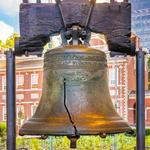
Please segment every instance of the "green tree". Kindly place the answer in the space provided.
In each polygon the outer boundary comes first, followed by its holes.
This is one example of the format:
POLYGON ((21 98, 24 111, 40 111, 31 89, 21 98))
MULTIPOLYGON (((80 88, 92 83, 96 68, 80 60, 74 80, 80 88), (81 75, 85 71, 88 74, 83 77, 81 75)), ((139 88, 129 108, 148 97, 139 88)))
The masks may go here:
POLYGON ((15 33, 7 39, 6 38, 6 42, 2 42, 0 39, 0 50, 3 50, 4 51, 10 48, 14 48, 15 40, 15 39, 19 38, 19 34, 17 33, 15 33))
MULTIPOLYGON (((117 146, 117 150, 131 150, 135 148, 136 142, 135 136, 127 136, 124 134, 119 134, 115 136, 116 139, 114 144, 114 136, 107 136, 107 137, 103 139, 98 136, 81 136, 79 140, 77 142, 77 146, 76 150, 112 150, 114 145, 115 143, 116 145, 117 146)), ((21 137, 17 138, 17 147, 20 148, 27 148, 31 150, 50 150, 48 149, 55 150, 71 150, 70 147, 70 142, 68 138, 66 137, 55 137, 49 138, 46 140, 35 139, 33 138, 28 139, 24 137, 23 138, 21 137)), ((146 145, 149 146, 150 142, 150 137, 146 137, 146 145)))
POLYGON ((0 149, 3 150, 6 148, 6 123, 5 122, 1 122, 0 125, 0 149))
POLYGON ((3 43, 0 39, 0 47, 4 46, 3 45, 3 43))
POLYGON ((15 40, 17 38, 19 38, 19 34, 18 33, 14 33, 12 36, 7 39, 3 46, 5 49, 14 48, 15 40))
POLYGON ((148 66, 150 70, 150 56, 148 59, 148 66))

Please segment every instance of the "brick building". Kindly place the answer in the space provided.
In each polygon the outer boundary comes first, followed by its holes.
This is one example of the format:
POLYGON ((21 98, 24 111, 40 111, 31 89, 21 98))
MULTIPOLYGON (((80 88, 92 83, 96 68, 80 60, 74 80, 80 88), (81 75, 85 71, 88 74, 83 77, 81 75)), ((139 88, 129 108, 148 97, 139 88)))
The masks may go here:
MULTIPOLYGON (((136 64, 135 57, 126 57, 122 56, 110 57, 107 51, 108 48, 107 45, 104 35, 102 35, 94 34, 93 36, 92 34, 91 45, 95 45, 92 47, 97 48, 103 50, 106 52, 107 52, 108 67, 108 71, 109 87, 112 100, 119 114, 131 124, 129 125, 134 125, 133 122, 134 119, 133 114, 135 110, 135 109, 132 104, 136 102, 135 93, 133 98, 133 95, 132 98, 132 103, 130 99, 130 95, 136 88, 136 64)), ((149 102, 150 104, 150 97, 147 96, 148 90, 148 69, 147 60, 146 58, 145 65, 145 89, 147 90, 146 92, 146 110, 149 109, 149 105, 147 105, 149 102)), ((146 118, 149 118, 150 121, 150 112, 147 111, 146 114, 146 118)), ((147 122, 146 121, 147 125, 149 125, 149 123, 147 122)), ((147 121, 148 121, 148 119, 146 120, 147 121)))
MULTIPOLYGON (((135 126, 136 120, 136 93, 137 92, 133 91, 129 94, 128 107, 128 113, 129 115, 128 120, 130 124, 131 125, 135 126)), ((150 125, 150 90, 146 90, 145 93, 145 107, 146 105, 145 110, 145 117, 146 127, 149 127, 150 125)))
MULTIPOLYGON (((16 123, 20 124, 22 122, 19 122, 27 119, 30 118, 33 114, 34 113, 39 101, 41 95, 42 89, 42 77, 43 73, 42 68, 42 59, 36 57, 35 60, 32 56, 32 58, 26 57, 27 58, 21 57, 23 58, 17 58, 16 73, 16 113, 18 122, 16 123)), ((4 57, 1 56, 0 65, 0 121, 6 121, 6 86, 5 61, 6 61, 4 57)))
MULTIPOLYGON (((129 68, 130 72, 129 82, 130 82, 129 86, 128 99, 128 121, 130 125, 135 126, 136 120, 136 84, 135 80, 136 70, 132 70, 132 68, 129 68)), ((149 78, 148 75, 148 67, 145 63, 145 122, 147 127, 149 127, 150 125, 150 92, 149 88, 148 79, 149 78)), ((134 63, 136 63, 132 61, 134 60, 131 60, 131 64, 134 63)), ((147 58, 145 62, 146 64, 147 62, 147 58)), ((129 66, 131 66, 130 64, 129 66)))

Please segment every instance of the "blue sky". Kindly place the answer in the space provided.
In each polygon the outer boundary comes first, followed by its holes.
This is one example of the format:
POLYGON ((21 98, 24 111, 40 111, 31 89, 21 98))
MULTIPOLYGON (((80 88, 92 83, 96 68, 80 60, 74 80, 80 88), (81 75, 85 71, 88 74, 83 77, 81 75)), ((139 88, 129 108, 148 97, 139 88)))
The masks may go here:
POLYGON ((5 12, 0 10, 0 20, 13 27, 15 31, 19 32, 19 18, 18 14, 17 14, 13 16, 6 14, 5 12))
POLYGON ((0 0, 0 40, 4 41, 5 43, 5 40, 15 32, 19 32, 19 2, 20 4, 21 0, 0 0))

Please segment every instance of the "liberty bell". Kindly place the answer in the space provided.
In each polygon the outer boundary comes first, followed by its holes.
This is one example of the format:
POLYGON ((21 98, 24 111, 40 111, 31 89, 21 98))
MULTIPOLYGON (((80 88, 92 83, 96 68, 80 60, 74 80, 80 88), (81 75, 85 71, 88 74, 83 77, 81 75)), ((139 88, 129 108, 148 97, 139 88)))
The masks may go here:
POLYGON ((76 147, 76 141, 80 135, 99 135, 104 138, 108 134, 123 133, 121 132, 131 131, 131 129, 126 121, 123 120, 118 114, 113 105, 109 92, 107 74, 107 62, 105 53, 99 50, 81 44, 74 44, 75 42, 73 40, 72 44, 65 45, 49 51, 45 53, 44 60, 44 66, 43 89, 42 96, 38 107, 35 113, 32 118, 25 123, 19 131, 20 135, 25 135, 66 136, 71 140, 71 147, 74 148, 76 147))

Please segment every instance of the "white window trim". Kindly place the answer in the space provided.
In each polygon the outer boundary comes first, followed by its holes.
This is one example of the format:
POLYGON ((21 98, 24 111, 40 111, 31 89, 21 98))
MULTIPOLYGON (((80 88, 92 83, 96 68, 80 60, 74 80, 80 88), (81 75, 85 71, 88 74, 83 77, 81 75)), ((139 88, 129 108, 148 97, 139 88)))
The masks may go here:
POLYGON ((39 75, 38 73, 35 73, 31 74, 31 88, 33 88, 32 85, 38 85, 39 75), (37 82, 36 83, 32 82, 35 81, 33 79, 36 74, 37 78, 37 82))
POLYGON ((17 115, 16 113, 17 116, 17 119, 19 119, 19 113, 20 109, 24 114, 24 106, 22 105, 17 105, 16 111, 17 115))
POLYGON ((115 89, 111 90, 110 91, 110 95, 112 96, 116 96, 116 93, 118 97, 119 93, 119 90, 117 88, 117 93, 115 89))
POLYGON ((145 110, 145 119, 147 122, 148 118, 148 110, 150 110, 150 107, 146 107, 145 110))
POLYGON ((23 100, 24 98, 24 94, 17 94, 16 97, 17 100, 23 100))
POLYGON ((109 68, 109 86, 115 86, 116 83, 118 85, 119 82, 119 68, 118 67, 112 67, 112 68, 109 68), (115 83, 112 83, 112 81, 115 83), (117 80, 117 82, 115 80, 117 80), (117 75, 116 74, 117 73, 117 75), (116 77, 116 76, 118 76, 116 77), (117 70, 116 69, 117 69, 117 70), (113 77, 113 78, 112 78, 113 77))
POLYGON ((3 108, 3 113, 2 111, 3 115, 3 119, 2 117, 3 121, 6 121, 7 114, 6 110, 6 106, 1 107, 3 108))
MULTIPOLYGON (((31 116, 33 116, 35 112, 34 112, 33 108, 34 109, 35 106, 37 110, 38 105, 31 105, 31 116)), ((36 110, 35 109, 35 111, 36 111, 36 110)))
POLYGON ((128 110, 133 110, 134 112, 135 108, 128 108, 128 110))
POLYGON ((20 74, 16 76, 16 84, 17 86, 21 86, 24 85, 24 75, 22 74, 20 74))
POLYGON ((39 93, 31 93, 31 99, 39 99, 40 95, 39 97, 39 93))
POLYGON ((2 76, 2 91, 6 91, 6 76, 2 76))
POLYGON ((146 107, 145 112, 145 119, 147 122, 148 118, 148 112, 146 107))
POLYGON ((2 100, 6 101, 6 95, 4 95, 6 94, 2 95, 2 100))

